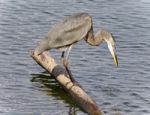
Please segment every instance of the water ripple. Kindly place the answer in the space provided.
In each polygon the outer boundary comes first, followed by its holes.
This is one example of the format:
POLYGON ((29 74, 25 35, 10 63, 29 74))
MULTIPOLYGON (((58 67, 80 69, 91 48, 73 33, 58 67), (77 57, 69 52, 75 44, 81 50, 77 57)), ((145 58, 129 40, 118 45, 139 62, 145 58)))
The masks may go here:
MULTIPOLYGON (((75 0, 71 1, 67 0, 57 1, 41 0, 37 1, 29 0, 25 1, 13 0, 1 0, 0 3, 0 63, 0 95, 0 113, 4 113, 14 115, 37 114, 41 114, 48 115, 52 113, 56 115, 66 115, 75 110, 77 114, 84 115, 84 113, 74 106, 71 100, 54 80, 55 79, 49 79, 45 76, 39 75, 35 78, 40 80, 32 82, 29 81, 35 77, 31 74, 44 71, 30 58, 28 53, 29 49, 34 49, 37 43, 49 30, 54 24, 65 16, 69 15, 75 12, 89 12, 93 17, 94 31, 96 31, 100 28, 105 28, 112 32, 115 37, 117 44, 117 51, 119 62, 119 68, 115 68, 113 61, 106 44, 102 44, 99 48, 91 47, 83 41, 75 45, 70 54, 70 63, 72 72, 75 78, 96 101, 103 109, 105 113, 114 113, 118 112, 123 114, 134 115, 146 115, 150 114, 150 87, 149 85, 150 81, 149 77, 150 73, 150 58, 149 54, 150 40, 150 32, 149 34, 150 26, 150 9, 148 0, 143 0, 133 1, 135 0, 126 1, 112 0, 114 1, 104 0, 75 0)), ((56 58, 57 61, 60 62, 60 53, 53 49, 51 55, 56 58)))

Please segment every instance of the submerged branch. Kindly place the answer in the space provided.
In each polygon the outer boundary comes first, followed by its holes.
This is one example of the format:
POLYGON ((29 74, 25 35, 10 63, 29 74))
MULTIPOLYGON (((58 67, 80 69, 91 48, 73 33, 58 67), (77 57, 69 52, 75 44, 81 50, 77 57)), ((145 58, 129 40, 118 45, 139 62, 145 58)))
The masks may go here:
POLYGON ((73 99, 81 108, 82 109, 90 115, 103 115, 103 113, 97 105, 95 101, 89 96, 87 94, 79 85, 75 85, 70 79, 70 78, 66 77, 68 76, 66 70, 62 67, 61 66, 56 64, 54 59, 52 57, 51 58, 47 52, 45 52, 40 55, 36 55, 32 52, 29 52, 32 54, 30 54, 33 59, 41 66, 46 70, 52 75, 54 76, 54 77, 58 82, 70 95, 73 99))

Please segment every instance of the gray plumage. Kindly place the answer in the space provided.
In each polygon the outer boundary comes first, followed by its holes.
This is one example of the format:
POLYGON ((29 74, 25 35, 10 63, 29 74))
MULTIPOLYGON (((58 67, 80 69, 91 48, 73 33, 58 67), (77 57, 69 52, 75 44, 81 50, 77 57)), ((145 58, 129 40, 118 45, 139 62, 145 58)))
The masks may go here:
POLYGON ((53 48, 60 48, 68 46, 79 41, 85 37, 91 28, 92 26, 92 20, 87 20, 89 19, 93 19, 86 13, 80 13, 70 16, 64 18, 63 21, 62 21, 57 24, 50 30, 45 38, 40 42, 38 47, 37 47, 35 51, 39 54, 46 50, 49 50, 53 48))
POLYGON ((109 49, 112 55, 115 59, 116 60, 116 64, 118 64, 115 50, 115 44, 114 40, 110 32, 103 30, 98 31, 94 36, 93 31, 92 17, 89 14, 85 13, 78 13, 64 18, 61 22, 58 23, 50 30, 45 38, 46 39, 41 40, 41 41, 35 50, 36 55, 37 54, 40 54, 45 51, 55 48, 58 49, 69 48, 68 55, 69 53, 72 45, 77 42, 83 39, 85 39, 86 42, 91 45, 96 46, 100 45, 102 42, 103 41, 107 42, 108 46, 109 49))

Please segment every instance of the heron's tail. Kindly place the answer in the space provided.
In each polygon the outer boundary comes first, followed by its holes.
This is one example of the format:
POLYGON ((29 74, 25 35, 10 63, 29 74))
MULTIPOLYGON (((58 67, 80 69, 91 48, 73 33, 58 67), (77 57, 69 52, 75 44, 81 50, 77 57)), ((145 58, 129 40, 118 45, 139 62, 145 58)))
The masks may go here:
POLYGON ((42 39, 37 46, 34 52, 39 55, 45 51, 49 50, 50 49, 48 43, 48 39, 42 39))

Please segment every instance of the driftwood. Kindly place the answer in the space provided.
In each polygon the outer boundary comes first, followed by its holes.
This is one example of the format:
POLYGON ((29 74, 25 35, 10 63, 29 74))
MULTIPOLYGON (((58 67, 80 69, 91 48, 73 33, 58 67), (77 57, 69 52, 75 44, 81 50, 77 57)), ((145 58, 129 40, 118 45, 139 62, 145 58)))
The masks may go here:
POLYGON ((55 77, 55 78, 59 83, 70 95, 75 101, 78 105, 82 109, 90 115, 103 115, 103 113, 99 107, 97 106, 96 102, 89 97, 86 93, 79 85, 75 85, 71 82, 70 78, 67 77, 67 73, 65 69, 59 65, 56 64, 54 59, 50 57, 48 53, 46 52, 45 52, 40 55, 35 55, 32 51, 31 53, 31 57, 40 65, 52 75, 55 77))

